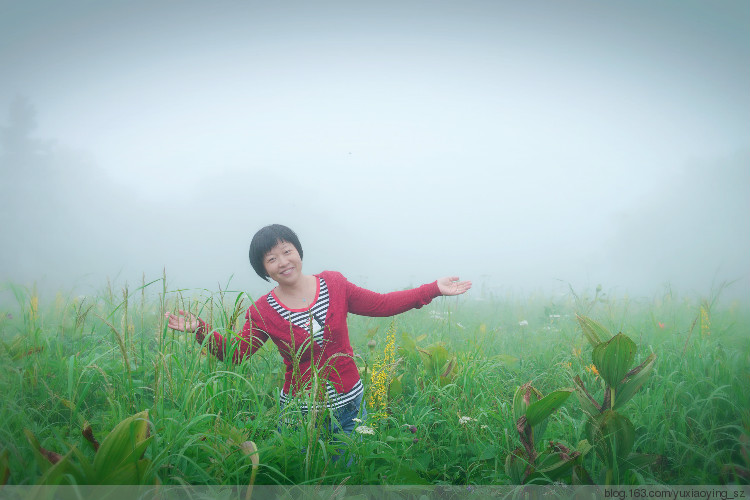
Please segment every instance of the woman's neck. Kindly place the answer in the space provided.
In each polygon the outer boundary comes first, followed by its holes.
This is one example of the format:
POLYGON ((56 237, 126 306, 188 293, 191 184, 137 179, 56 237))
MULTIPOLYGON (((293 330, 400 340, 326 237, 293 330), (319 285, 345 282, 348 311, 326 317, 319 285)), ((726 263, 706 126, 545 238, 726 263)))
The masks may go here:
POLYGON ((315 276, 311 275, 303 275, 298 281, 293 284, 287 285, 278 284, 275 290, 276 296, 286 305, 293 308, 301 308, 310 305, 315 298, 317 291, 317 280, 315 276))

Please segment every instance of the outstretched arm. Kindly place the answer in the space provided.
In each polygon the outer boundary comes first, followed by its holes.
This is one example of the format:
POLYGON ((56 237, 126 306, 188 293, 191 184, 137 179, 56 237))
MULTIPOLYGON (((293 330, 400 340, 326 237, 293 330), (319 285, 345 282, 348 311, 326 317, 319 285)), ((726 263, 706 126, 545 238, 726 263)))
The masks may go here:
MULTIPOLYGON (((207 349, 220 360, 223 360, 227 341, 220 333, 211 331, 211 326, 200 318, 179 309, 179 316, 169 313, 164 314, 168 319, 168 326, 174 330, 194 332, 197 343, 202 344, 208 335, 207 349)), ((246 316, 246 321, 239 336, 231 341, 231 348, 234 352, 232 358, 232 363, 239 363, 244 357, 249 356, 259 349, 269 337, 266 333, 258 328, 254 328, 247 311, 246 316), (240 343, 234 350, 236 342, 240 343)))
POLYGON ((385 294, 381 294, 361 288, 347 281, 347 291, 349 308, 350 312, 360 315, 378 317, 390 316, 404 312, 414 308, 419 308, 431 302, 433 298, 443 295, 456 295, 464 293, 471 287, 471 282, 460 282, 457 277, 446 277, 429 284, 426 284, 414 289, 398 291, 385 294))

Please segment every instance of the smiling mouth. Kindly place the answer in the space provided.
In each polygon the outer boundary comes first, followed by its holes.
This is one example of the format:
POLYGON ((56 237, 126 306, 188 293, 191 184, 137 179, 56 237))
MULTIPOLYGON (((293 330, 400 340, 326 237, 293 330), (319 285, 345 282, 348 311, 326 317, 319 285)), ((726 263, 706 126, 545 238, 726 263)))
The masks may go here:
POLYGON ((280 272, 281 275, 285 275, 285 276, 289 274, 293 271, 294 267, 290 268, 280 272))

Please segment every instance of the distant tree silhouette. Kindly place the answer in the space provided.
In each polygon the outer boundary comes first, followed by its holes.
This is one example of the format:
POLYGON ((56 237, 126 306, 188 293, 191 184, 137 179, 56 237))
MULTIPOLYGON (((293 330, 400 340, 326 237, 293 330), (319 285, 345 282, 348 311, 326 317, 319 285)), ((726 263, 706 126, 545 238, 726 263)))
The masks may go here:
POLYGON ((36 110, 30 100, 24 96, 16 96, 9 106, 7 126, 0 127, 0 169, 8 170, 14 167, 18 168, 28 167, 30 163, 39 157, 41 153, 41 142, 31 137, 37 126, 36 117, 36 110))

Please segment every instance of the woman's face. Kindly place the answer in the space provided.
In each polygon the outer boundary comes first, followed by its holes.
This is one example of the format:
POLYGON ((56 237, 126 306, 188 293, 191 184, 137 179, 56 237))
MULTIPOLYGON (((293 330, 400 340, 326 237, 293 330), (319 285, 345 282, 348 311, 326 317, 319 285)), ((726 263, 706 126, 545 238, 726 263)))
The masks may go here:
POLYGON ((296 282, 298 278, 302 275, 302 260, 297 250, 293 244, 285 241, 280 241, 264 256, 264 267, 270 278, 275 281, 280 285, 290 285, 296 282))

